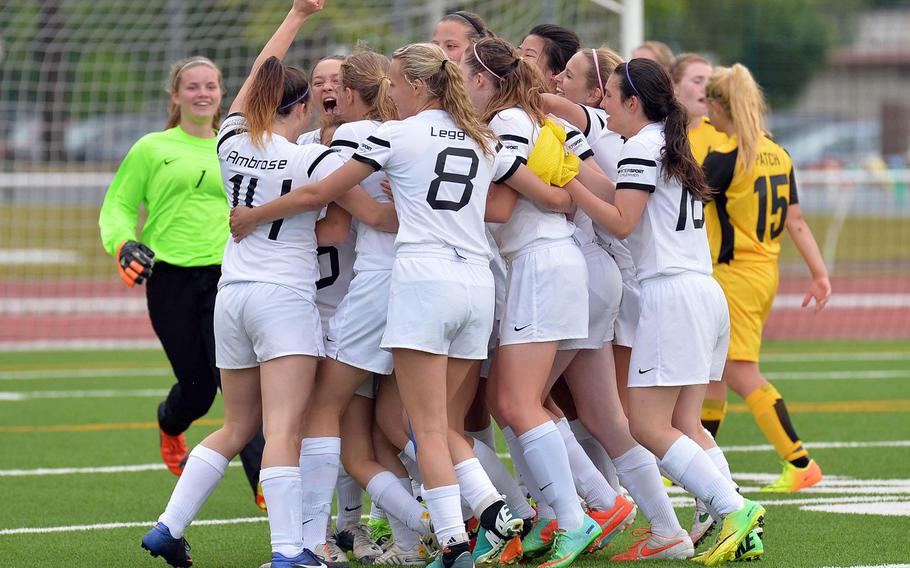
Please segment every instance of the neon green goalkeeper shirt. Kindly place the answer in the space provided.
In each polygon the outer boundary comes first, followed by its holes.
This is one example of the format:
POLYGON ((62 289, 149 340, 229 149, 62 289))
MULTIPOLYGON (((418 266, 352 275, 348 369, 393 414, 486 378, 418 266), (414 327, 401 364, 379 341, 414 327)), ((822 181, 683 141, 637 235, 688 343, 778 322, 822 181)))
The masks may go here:
POLYGON ((143 204, 149 213, 138 240, 155 251, 155 259, 178 266, 189 267, 221 264, 225 245, 229 235, 229 206, 220 173, 220 165, 216 150, 216 138, 203 139, 189 135, 178 126, 164 131, 147 134, 132 147, 119 168, 107 192, 100 212, 99 225, 103 247, 113 256, 120 244, 127 240, 136 240, 139 205, 143 204))

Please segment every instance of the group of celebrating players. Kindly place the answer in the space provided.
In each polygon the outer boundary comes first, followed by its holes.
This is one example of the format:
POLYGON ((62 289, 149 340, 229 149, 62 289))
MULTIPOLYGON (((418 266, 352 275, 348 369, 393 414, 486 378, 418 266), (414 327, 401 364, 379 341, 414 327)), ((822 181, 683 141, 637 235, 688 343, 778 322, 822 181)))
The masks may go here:
POLYGON ((745 67, 716 68, 695 53, 673 57, 662 43, 646 42, 628 62, 606 47, 582 49, 576 33, 556 25, 537 25, 516 48, 487 29, 479 15, 456 11, 438 22, 431 42, 406 45, 388 57, 365 49, 319 61, 310 75, 281 61, 305 22, 322 9, 324 0, 294 0, 292 9, 263 49, 220 124, 221 72, 205 57, 179 61, 171 75, 172 129, 140 139, 123 163, 102 208, 102 237, 129 286, 148 279, 150 314, 182 388, 159 408, 163 456, 180 478, 158 523, 142 540, 142 547, 176 567, 192 565, 184 534, 230 463, 262 431, 261 469, 246 467, 268 510, 273 567, 344 565, 346 548, 362 563, 467 568, 541 557, 540 568, 558 568, 606 547, 642 513, 649 524, 615 560, 692 559, 708 565, 761 557, 764 508, 740 494, 715 437, 726 409, 724 382, 743 397, 784 462, 784 473, 767 491, 795 491, 819 482, 822 475, 793 429, 782 398, 757 370, 761 335, 777 286, 780 239, 786 226, 813 276, 804 304, 823 308, 832 290, 817 246, 801 215, 791 159, 765 132, 763 94, 745 67), (183 364, 192 350, 213 353, 224 398, 224 425, 187 453, 181 433, 210 406, 218 376, 192 411, 173 410, 193 398, 194 371, 183 364), (198 310, 159 313, 167 297, 197 293, 200 268, 221 264, 219 280, 208 305, 211 340, 173 337, 182 332, 200 335, 198 310), (207 209, 224 257, 162 255, 156 242, 193 240, 208 230, 188 213, 207 209), (692 529, 681 528, 661 475, 696 496, 692 529), (491 416, 504 433, 516 474, 513 478, 496 453, 491 416), (138 203, 150 210, 140 243, 134 240, 138 203), (361 523, 361 489, 371 498, 370 530, 361 523), (155 280, 168 271, 184 274, 164 293, 155 280), (329 513, 337 484, 339 497, 335 530, 329 513), (696 556, 716 526, 717 539, 696 556), (315 113, 322 127, 306 133, 315 113))

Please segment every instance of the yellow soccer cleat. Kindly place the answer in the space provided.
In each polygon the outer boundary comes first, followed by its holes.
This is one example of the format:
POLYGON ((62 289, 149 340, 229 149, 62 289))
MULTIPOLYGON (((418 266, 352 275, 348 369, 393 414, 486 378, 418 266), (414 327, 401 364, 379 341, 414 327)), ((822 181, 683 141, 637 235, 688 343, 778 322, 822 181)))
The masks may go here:
POLYGON ((794 493, 817 484, 824 478, 821 469, 813 458, 806 467, 802 468, 797 467, 788 462, 784 462, 784 466, 782 474, 776 481, 769 485, 760 489, 761 492, 774 493, 794 493))

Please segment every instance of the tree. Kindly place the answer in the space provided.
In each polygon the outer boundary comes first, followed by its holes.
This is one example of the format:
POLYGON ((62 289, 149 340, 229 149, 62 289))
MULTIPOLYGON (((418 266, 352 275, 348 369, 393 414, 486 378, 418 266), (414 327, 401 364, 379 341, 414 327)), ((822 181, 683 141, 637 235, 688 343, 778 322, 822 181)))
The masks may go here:
POLYGON ((667 42, 675 51, 692 51, 714 55, 718 64, 727 65, 738 62, 748 66, 764 89, 769 102, 774 107, 783 107, 794 101, 815 74, 823 68, 831 48, 849 39, 858 13, 868 4, 869 0, 843 0, 834 5, 826 0, 686 0, 645 0, 646 38, 667 42))

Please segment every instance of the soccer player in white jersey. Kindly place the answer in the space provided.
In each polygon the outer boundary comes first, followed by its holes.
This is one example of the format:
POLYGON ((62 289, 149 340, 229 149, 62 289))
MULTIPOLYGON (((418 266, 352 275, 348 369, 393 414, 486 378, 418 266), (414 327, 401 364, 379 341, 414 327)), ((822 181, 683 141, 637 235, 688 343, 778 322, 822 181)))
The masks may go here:
MULTIPOLYGON (((351 548, 359 562, 422 564, 418 536, 429 537, 429 519, 411 494, 406 472, 399 461, 394 474, 376 461, 371 443, 373 375, 389 375, 393 367, 391 353, 380 348, 388 313, 388 299, 394 253, 395 234, 379 231, 361 222, 357 227, 355 274, 347 294, 342 299, 325 332, 327 358, 320 363, 301 454, 301 467, 308 482, 305 498, 308 514, 328 517, 334 481, 342 458, 346 469, 383 509, 393 517, 392 528, 396 539, 395 550, 381 558, 383 551, 373 544, 358 518, 348 525, 338 523, 336 539, 347 548, 351 548)), ((380 54, 364 50, 347 57, 342 64, 335 114, 342 122, 334 132, 330 146, 348 161, 359 146, 385 121, 398 118, 397 110, 389 96, 389 60, 380 54)), ((373 199, 388 202, 380 184, 385 175, 376 171, 360 183, 373 199)), ((289 212, 280 208, 282 200, 271 204, 269 218, 257 217, 258 222, 268 222, 289 212)))
MULTIPOLYGON (((604 447, 615 464, 620 479, 651 524, 651 530, 657 534, 676 534, 681 528, 662 483, 653 455, 631 437, 628 421, 622 407, 613 374, 612 352, 601 352, 598 360, 593 352, 582 352, 567 370, 566 375, 578 412, 585 426, 604 447), (607 382, 601 379, 606 372, 607 382)), ((565 71, 556 77, 559 96, 544 95, 545 107, 561 117, 579 124, 594 150, 594 158, 610 179, 616 179, 617 165, 622 147, 621 137, 606 128, 607 115, 598 106, 603 98, 605 85, 616 66, 622 62, 621 58, 608 48, 582 50, 570 59, 565 71)), ((616 322, 616 341, 620 340, 620 329, 634 328, 638 317, 638 284, 634 277, 633 263, 624 242, 598 224, 594 229, 625 269, 623 273, 623 303, 629 296, 634 309, 627 308, 623 315, 634 314, 635 321, 616 322)), ((628 373, 628 366, 616 364, 616 371, 628 373)), ((633 559, 628 553, 615 556, 616 560, 633 559)), ((625 378, 620 388, 625 389, 625 378)), ((626 335, 629 346, 632 339, 626 335)))
MULTIPOLYGON (((738 546, 752 530, 763 523, 764 508, 736 493, 725 457, 700 424, 700 409, 709 380, 720 379, 729 340, 729 318, 723 293, 711 276, 711 262, 704 222, 703 203, 710 191, 688 145, 685 112, 674 97, 672 83, 666 71, 650 60, 636 59, 618 66, 607 82, 602 107, 609 115, 607 127, 627 138, 620 157, 613 205, 582 188, 569 188, 579 206, 619 238, 627 237, 642 287, 641 313, 634 342, 629 377, 630 426, 634 437, 659 458, 661 467, 673 480, 705 502, 724 523, 716 541, 700 559, 709 566, 733 560, 738 546)), ((637 558, 646 558, 659 549, 676 550, 681 559, 695 552, 686 530, 674 535, 652 534, 633 545, 637 558)))
MULTIPOLYGON (((183 473, 158 524, 143 538, 142 545, 154 556, 163 556, 171 566, 191 566, 183 533, 220 481, 230 461, 256 432, 263 417, 265 443, 260 478, 268 505, 273 568, 324 566, 311 552, 303 548, 302 504, 303 482, 298 464, 302 415, 314 380, 317 358, 324 354, 319 316, 315 306, 317 210, 257 228, 243 243, 227 242, 215 313, 216 362, 221 371, 225 405, 225 424, 192 450, 183 473)), ((296 0, 290 12, 255 61, 220 130, 217 147, 228 199, 234 207, 259 205, 300 184, 321 179, 341 165, 341 159, 323 146, 298 146, 293 143, 309 121, 309 86, 304 72, 280 62, 304 20, 322 8, 322 0, 296 0)))
MULTIPOLYGON (((587 267, 582 253, 572 237, 575 229, 564 213, 549 210, 556 205, 571 209, 571 202, 556 202, 561 192, 552 192, 539 202, 521 195, 509 220, 493 231, 501 253, 509 264, 508 285, 495 368, 487 388, 492 410, 514 450, 513 457, 532 494, 542 495, 554 509, 559 528, 550 556, 541 567, 567 566, 601 534, 600 526, 581 510, 563 437, 542 404, 560 340, 585 338, 588 334, 587 267)), ((539 104, 543 80, 530 64, 521 60, 512 45, 496 37, 479 40, 463 55, 461 65, 474 106, 504 144, 523 160, 527 160, 547 119, 539 104)))
POLYGON ((426 500, 443 553, 433 562, 446 568, 474 565, 461 517, 460 499, 463 494, 486 530, 499 536, 497 546, 480 552, 479 564, 497 560, 502 545, 522 527, 522 521, 512 515, 479 465, 463 435, 448 428, 446 397, 456 394, 473 361, 485 358, 493 314, 493 284, 489 266, 490 254, 483 227, 490 182, 504 182, 521 191, 543 193, 550 190, 510 152, 499 148, 494 134, 479 121, 469 103, 459 69, 433 44, 413 44, 397 50, 392 58, 390 94, 404 120, 386 122, 362 143, 353 157, 334 177, 296 189, 288 196, 303 210, 335 199, 380 168, 391 181, 400 225, 396 242, 387 325, 381 347, 391 349, 401 395, 415 439, 426 500), (470 462, 456 472, 453 463, 470 462))
MULTIPOLYGON (((613 70, 623 60, 614 52, 606 48, 580 50, 568 62, 565 70, 556 77, 559 98, 548 94, 544 98, 544 106, 556 115, 579 127, 594 151, 594 159, 610 180, 616 180, 617 163, 623 144, 621 136, 606 127, 607 114, 598 106, 603 97, 603 87, 613 70)), ((619 313, 614 326, 615 333, 613 351, 616 375, 619 384, 618 393, 625 409, 627 405, 626 386, 632 342, 639 313, 638 304, 640 292, 635 276, 635 267, 626 243, 596 223, 593 229, 615 260, 622 276, 623 290, 619 313)))

